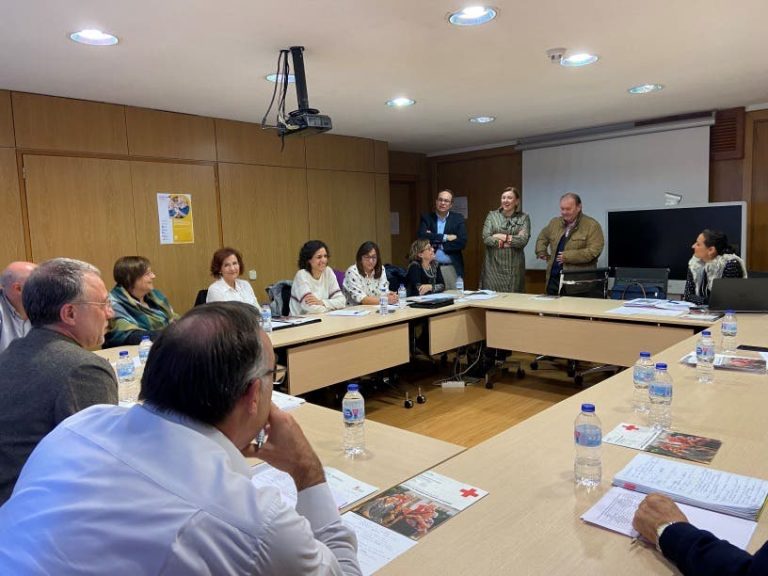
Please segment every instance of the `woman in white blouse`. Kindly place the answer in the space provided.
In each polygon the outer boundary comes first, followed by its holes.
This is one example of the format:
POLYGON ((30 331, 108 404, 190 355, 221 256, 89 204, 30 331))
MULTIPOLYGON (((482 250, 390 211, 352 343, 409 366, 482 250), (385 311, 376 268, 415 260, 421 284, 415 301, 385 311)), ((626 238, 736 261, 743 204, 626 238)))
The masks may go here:
POLYGON ((325 243, 319 240, 312 240, 305 243, 300 250, 298 262, 299 269, 294 278, 292 285, 290 307, 290 315, 317 314, 327 312, 345 307, 345 298, 339 286, 333 270, 328 266, 329 252, 325 243))
MULTIPOLYGON (((345 274, 342 287, 348 305, 376 305, 380 303, 380 288, 382 281, 386 284, 387 280, 382 264, 378 245, 371 241, 366 241, 359 247, 356 257, 356 263, 349 267, 345 274)), ((388 300, 391 305, 397 303, 397 295, 388 290, 388 300)))
POLYGON ((259 304, 250 283, 239 278, 243 268, 242 256, 238 250, 228 247, 224 247, 215 252, 211 261, 210 272, 217 280, 209 286, 205 302, 238 301, 249 304, 258 308, 259 304))

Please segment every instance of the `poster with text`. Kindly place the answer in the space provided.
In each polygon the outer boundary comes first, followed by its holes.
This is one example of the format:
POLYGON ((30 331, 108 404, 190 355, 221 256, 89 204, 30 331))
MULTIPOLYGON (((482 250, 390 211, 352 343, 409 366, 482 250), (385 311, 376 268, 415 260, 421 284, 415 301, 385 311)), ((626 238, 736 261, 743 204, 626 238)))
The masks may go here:
POLYGON ((158 193, 157 197, 160 237, 160 244, 194 244, 194 236, 192 202, 191 194, 176 194, 158 193))

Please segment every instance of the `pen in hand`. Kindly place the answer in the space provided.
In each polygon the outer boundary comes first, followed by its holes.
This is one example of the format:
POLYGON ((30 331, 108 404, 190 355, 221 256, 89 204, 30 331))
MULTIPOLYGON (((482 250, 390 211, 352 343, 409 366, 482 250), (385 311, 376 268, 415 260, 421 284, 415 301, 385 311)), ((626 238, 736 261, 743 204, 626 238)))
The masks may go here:
POLYGON ((265 430, 263 427, 259 432, 257 436, 252 442, 257 450, 261 449, 265 443, 267 439, 267 435, 265 430))

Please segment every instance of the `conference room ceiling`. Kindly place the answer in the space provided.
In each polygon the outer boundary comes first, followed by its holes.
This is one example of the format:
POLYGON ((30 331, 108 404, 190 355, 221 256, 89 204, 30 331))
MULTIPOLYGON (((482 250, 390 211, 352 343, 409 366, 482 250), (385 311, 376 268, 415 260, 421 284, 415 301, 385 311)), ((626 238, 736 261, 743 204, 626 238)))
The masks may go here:
MULTIPOLYGON (((391 150, 432 153, 504 143, 518 138, 610 123, 768 102, 768 59, 763 52, 768 9, 767 0, 609 0, 493 1, 500 13, 492 23, 472 28, 450 26, 446 15, 472 3, 455 0, 297 0, 123 0, 2 0, 0 24, 0 88, 109 102, 260 123, 274 86, 263 78, 275 70, 279 48, 304 45, 310 104, 333 118, 334 133, 388 140, 391 150), (545 50, 556 47, 596 53, 601 58, 596 65, 569 69, 549 62, 545 50), (109 48, 77 45, 67 35, 82 28, 98 28, 119 36, 120 44, 109 48), (657 82, 667 87, 662 92, 640 96, 627 94, 628 87, 657 82), (414 98, 417 105, 404 109, 388 108, 384 102, 398 95, 414 98), (473 125, 467 119, 480 114, 497 117, 493 124, 473 125)), ((296 108, 293 87, 287 109, 296 108)))

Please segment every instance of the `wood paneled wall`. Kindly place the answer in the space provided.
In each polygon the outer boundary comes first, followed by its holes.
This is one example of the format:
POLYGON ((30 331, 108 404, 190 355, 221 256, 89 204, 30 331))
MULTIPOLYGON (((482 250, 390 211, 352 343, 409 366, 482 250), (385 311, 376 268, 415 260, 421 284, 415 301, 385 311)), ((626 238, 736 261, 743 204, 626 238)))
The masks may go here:
POLYGON ((109 286, 113 262, 122 255, 139 254, 149 257, 158 276, 156 283, 179 312, 191 307, 198 289, 206 288, 212 280, 209 273, 210 256, 223 243, 241 249, 247 270, 256 270, 259 278, 252 284, 260 301, 265 301, 264 287, 277 280, 294 277, 299 246, 311 237, 319 237, 329 243, 337 269, 352 265, 358 245, 367 239, 379 242, 385 255, 390 254, 388 152, 387 142, 334 135, 286 138, 284 146, 274 132, 253 124, 110 104, 0 90, 0 227, 5 235, 0 247, 0 266, 13 259, 40 261, 57 255, 85 259, 100 267, 109 286), (189 245, 160 245, 156 195, 160 193, 187 193, 192 195, 195 242, 189 245))

